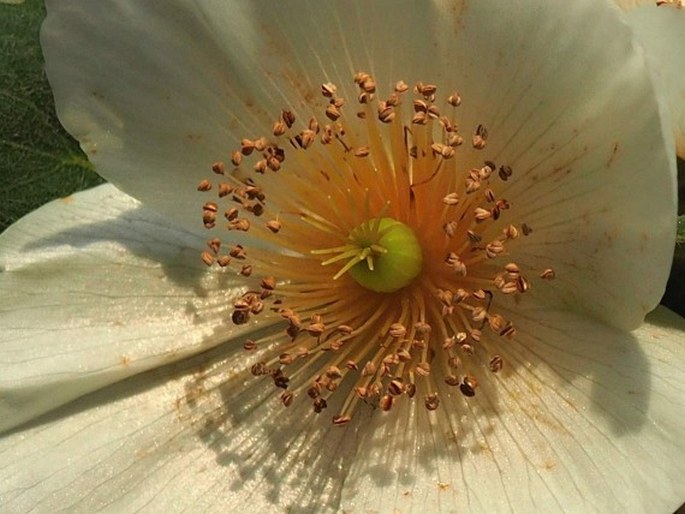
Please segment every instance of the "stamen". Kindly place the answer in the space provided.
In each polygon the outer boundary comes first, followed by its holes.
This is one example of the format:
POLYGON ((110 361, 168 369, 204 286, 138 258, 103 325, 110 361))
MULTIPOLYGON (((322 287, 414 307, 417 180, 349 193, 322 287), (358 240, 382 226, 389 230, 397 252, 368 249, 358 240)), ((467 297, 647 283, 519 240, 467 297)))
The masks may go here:
POLYGON ((420 398, 428 411, 439 409, 441 387, 457 387, 466 400, 478 394, 479 384, 504 368, 504 340, 516 337, 516 326, 496 311, 501 298, 510 294, 522 299, 536 282, 550 282, 556 277, 553 268, 531 269, 515 259, 519 247, 533 231, 527 224, 513 224, 509 218, 515 209, 503 196, 502 184, 515 178, 511 166, 483 159, 492 136, 483 123, 471 128, 471 145, 465 145, 454 113, 464 100, 457 91, 440 100, 438 85, 419 82, 412 89, 400 80, 385 98, 371 75, 362 71, 353 77, 358 88, 357 105, 340 98, 335 84, 323 83, 320 90, 326 104, 319 117, 298 121, 292 111, 284 108, 265 136, 244 138, 229 156, 232 171, 220 159, 208 164, 217 183, 204 178, 196 188, 205 196, 200 213, 203 226, 212 232, 199 256, 205 265, 219 272, 244 276, 247 291, 233 302, 232 322, 240 326, 269 311, 283 318, 283 340, 248 340, 243 345, 246 352, 262 351, 262 359, 245 365, 255 377, 268 377, 279 391, 276 399, 286 408, 305 397, 316 414, 335 408, 332 421, 344 427, 365 403, 391 412, 399 402, 420 398), (436 370, 444 376, 444 385, 436 382, 436 370), (248 246, 246 241, 260 241, 260 245, 248 246))

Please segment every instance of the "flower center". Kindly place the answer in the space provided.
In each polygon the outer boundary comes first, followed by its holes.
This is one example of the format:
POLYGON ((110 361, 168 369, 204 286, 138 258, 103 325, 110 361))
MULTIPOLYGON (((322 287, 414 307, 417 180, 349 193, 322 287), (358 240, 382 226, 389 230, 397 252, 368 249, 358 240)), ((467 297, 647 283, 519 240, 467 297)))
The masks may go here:
POLYGON ((345 264, 333 277, 335 281, 348 271, 358 284, 372 291, 384 293, 395 292, 410 284, 421 271, 422 257, 421 246, 413 232, 408 226, 391 218, 376 218, 363 223, 350 231, 348 244, 333 248, 314 250, 310 253, 317 255, 335 254, 321 264, 327 265, 347 260, 345 264))
POLYGON ((283 334, 245 342, 244 349, 255 354, 249 371, 257 377, 269 377, 280 391, 280 401, 287 407, 298 398, 308 398, 316 414, 332 406, 334 424, 346 425, 361 402, 388 411, 398 402, 421 397, 427 410, 437 410, 446 387, 454 387, 467 399, 473 396, 488 373, 498 373, 505 363, 497 348, 517 333, 513 323, 497 312, 498 303, 505 297, 524 295, 532 286, 531 272, 547 282, 555 277, 551 268, 540 271, 511 259, 532 229, 525 223, 504 223, 513 207, 504 196, 514 175, 511 167, 484 158, 490 136, 484 124, 477 125, 468 140, 460 135, 456 110, 463 100, 454 92, 439 106, 434 84, 416 83, 413 102, 404 101, 410 87, 400 81, 386 100, 377 99, 375 80, 365 72, 354 77, 358 90, 356 111, 349 117, 347 105, 332 83, 321 85, 326 122, 313 117, 297 128, 295 113, 285 109, 273 124, 271 135, 243 139, 231 156, 232 169, 221 161, 211 166, 219 181, 203 180, 197 188, 204 193, 215 190, 218 198, 204 203, 201 218, 207 230, 218 230, 222 210, 231 241, 226 246, 218 236, 210 239, 201 259, 208 265, 243 274, 248 291, 233 301, 232 323, 243 324, 267 311, 283 319, 283 334))

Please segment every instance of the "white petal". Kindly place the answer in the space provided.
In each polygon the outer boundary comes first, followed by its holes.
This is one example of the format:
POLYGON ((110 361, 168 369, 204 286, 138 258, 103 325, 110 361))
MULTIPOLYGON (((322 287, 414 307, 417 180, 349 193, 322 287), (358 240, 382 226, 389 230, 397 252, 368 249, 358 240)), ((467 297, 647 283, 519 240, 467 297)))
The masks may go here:
MULTIPOLYGON (((454 68, 440 67, 439 83, 457 83, 464 101, 458 111, 461 126, 470 127, 482 122, 490 132, 489 144, 481 153, 469 155, 468 165, 482 166, 484 158, 512 166, 514 173, 502 195, 513 207, 502 215, 504 223, 526 223, 534 230, 531 236, 512 243, 511 256, 533 276, 550 266, 559 277, 552 287, 534 285, 530 294, 543 303, 586 312, 613 325, 632 330, 663 296, 674 244, 676 207, 675 162, 660 112, 656 94, 641 51, 635 46, 632 33, 621 21, 618 11, 609 2, 543 2, 535 6, 535 16, 513 2, 494 9, 485 2, 473 2, 457 19, 457 41, 446 41, 444 53, 452 50, 459 58, 454 68)), ((497 237, 503 225, 494 225, 488 236, 497 237)), ((455 23, 446 13, 444 23, 455 23)))
POLYGON ((535 230, 520 262, 534 269, 555 268, 559 279, 551 294, 540 288, 530 293, 543 301, 587 312, 616 326, 634 328, 663 295, 675 234, 675 163, 664 135, 656 96, 641 53, 634 48, 633 36, 610 4, 590 1, 507 4, 485 1, 461 3, 450 0, 421 4, 414 2, 335 2, 323 10, 314 2, 188 2, 176 0, 160 4, 120 0, 94 11, 88 2, 50 2, 42 39, 61 120, 82 143, 100 171, 122 188, 187 226, 198 227, 197 204, 202 201, 192 192, 213 160, 225 158, 241 136, 254 137, 267 131, 283 105, 292 107, 302 119, 324 104, 318 85, 332 79, 345 91, 355 70, 371 70, 381 86, 399 79, 435 81, 446 94, 456 87, 465 99, 457 115, 465 133, 484 122, 492 137, 485 152, 466 151, 461 157, 466 169, 487 159, 513 166, 516 176, 506 194, 516 209, 515 222, 527 221, 535 230))
POLYGON ((241 286, 232 274, 209 273, 198 257, 204 243, 200 238, 169 226, 165 221, 110 185, 103 186, 50 203, 19 221, 0 236, 0 368, 0 426, 4 428, 15 425, 81 395, 136 373, 197 353, 244 332, 233 327, 230 321, 230 299, 241 286))
POLYGON ((475 397, 465 401, 458 391, 443 389, 441 406, 433 417, 420 405, 373 418, 343 493, 343 508, 356 512, 568 512, 572 513, 647 512, 673 512, 685 498, 685 442, 682 437, 685 420, 684 382, 685 320, 661 308, 631 336, 565 314, 517 320, 520 331, 512 346, 505 348, 505 368, 495 379, 489 371, 479 369, 480 385, 475 397))
MULTIPOLYGON (((48 1, 48 16, 42 30, 42 43, 46 60, 46 69, 55 94, 58 114, 63 124, 79 141, 99 172, 127 193, 158 209, 193 230, 198 227, 196 186, 207 174, 213 161, 230 159, 230 150, 244 137, 254 138, 270 134, 272 123, 284 108, 292 108, 301 120, 308 120, 314 106, 322 113, 326 103, 320 92, 320 84, 335 79, 343 89, 357 70, 391 69, 399 61, 409 65, 426 61, 409 50, 414 38, 401 39, 396 52, 390 52, 385 42, 391 33, 413 34, 432 13, 413 1, 403 6, 402 16, 379 32, 377 21, 385 19, 395 2, 337 2, 322 10, 316 2, 305 0, 290 3, 169 0, 163 3, 109 0, 94 9, 89 1, 68 2, 48 1)), ((417 31, 419 35, 430 33, 426 29, 417 31)))
POLYGON ((660 85, 665 96, 675 136, 677 153, 681 158, 685 158, 685 18, 685 7, 677 7, 670 5, 656 6, 652 1, 651 4, 627 11, 626 17, 631 27, 634 31, 639 41, 645 48, 649 61, 656 73, 656 81, 660 85))
POLYGON ((81 399, 46 416, 28 428, 0 439, 0 509, 4 512, 107 512, 284 512, 290 508, 296 512, 333 512, 338 504, 344 469, 348 469, 356 438, 352 428, 333 427, 328 418, 312 420, 311 406, 305 400, 285 409, 274 395, 273 385, 252 377, 245 384, 237 373, 244 361, 244 351, 221 347, 201 356, 138 376, 81 399))

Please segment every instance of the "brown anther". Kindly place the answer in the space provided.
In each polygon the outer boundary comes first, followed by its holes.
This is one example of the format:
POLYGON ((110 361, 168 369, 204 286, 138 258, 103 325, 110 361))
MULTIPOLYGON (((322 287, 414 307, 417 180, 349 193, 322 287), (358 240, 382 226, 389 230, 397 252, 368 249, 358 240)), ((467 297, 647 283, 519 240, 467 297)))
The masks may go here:
POLYGON ((477 323, 484 321, 487 315, 487 310, 483 307, 478 307, 474 308, 472 312, 471 311, 472 320, 477 323))
POLYGON ((553 269, 549 268, 547 268, 540 274, 540 278, 547 280, 553 280, 555 277, 555 273, 553 269))
POLYGON ((415 396, 416 392, 416 385, 413 383, 407 383, 404 388, 404 392, 409 398, 413 398, 415 396))
POLYGON ((282 120, 278 120, 273 123, 272 128, 272 132, 274 136, 279 137, 283 135, 284 135, 287 130, 287 126, 282 120))
POLYGON ((394 89, 397 93, 402 93, 406 92, 409 88, 409 87, 404 81, 400 80, 395 84, 394 89))
POLYGON ((504 363, 503 358, 499 355, 498 354, 493 356, 492 357, 489 362, 489 369, 493 372, 498 372, 502 370, 504 363))
POLYGON ((458 228, 458 222, 453 220, 448 222, 443 225, 443 229, 446 235, 451 238, 455 235, 458 228))
POLYGON ((418 375, 425 377, 430 375, 431 371, 431 367, 429 363, 427 362, 421 362, 416 365, 415 370, 418 375))
POLYGON ((261 288, 271 291, 275 289, 276 287, 276 282, 275 278, 271 276, 267 276, 262 279, 260 284, 261 288))
POLYGON ((212 184, 207 179, 203 179, 199 184, 197 188, 198 191, 204 192, 208 191, 212 189, 212 184))
POLYGON ((337 91, 337 88, 333 83, 329 82, 321 85, 321 91, 323 96, 327 98, 333 98, 337 91))
POLYGON ((250 265, 243 265, 241 268, 240 274, 246 277, 252 276, 251 275, 253 271, 253 267, 250 265))
POLYGON ((405 337, 407 331, 405 326, 400 323, 393 323, 389 328, 388 332, 391 337, 399 339, 405 337))
POLYGON ((333 105, 328 105, 325 112, 326 116, 332 121, 336 121, 340 118, 341 114, 339 110, 333 105))
POLYGON ((281 114, 281 117, 284 123, 286 124, 287 128, 291 128, 296 120, 295 116, 291 111, 287 110, 283 110, 281 114))
POLYGON ((314 142, 316 134, 314 131, 308 129, 303 131, 295 137, 296 142, 302 149, 306 149, 310 147, 313 142, 314 142))
POLYGON ((348 335, 352 333, 354 329, 351 326, 347 325, 339 325, 335 328, 335 332, 336 331, 343 334, 348 335))
POLYGON ((224 216, 228 221, 233 221, 237 218, 239 214, 239 210, 237 208, 233 207, 225 211, 224 216))
MULTIPOLYGON (((232 152, 231 156, 231 160, 232 164, 236 167, 240 166, 241 162, 242 162, 243 156, 240 151, 236 150, 232 152)), ((216 167, 216 164, 220 164, 221 166, 221 171, 214 170, 214 166, 213 165, 213 170, 217 173, 222 174, 224 173, 223 168, 224 168, 223 163, 216 163, 215 164, 216 167)))
POLYGON ((284 406, 288 407, 292 404, 294 397, 293 393, 288 392, 284 392, 280 397, 281 400, 284 406))
POLYGON ((477 128, 472 138, 472 144, 475 149, 482 149, 485 147, 488 137, 488 132, 484 125, 480 124, 477 128))
POLYGON ((379 120, 384 123, 388 123, 392 122, 395 118, 396 114, 392 106, 388 106, 382 109, 379 108, 378 117, 379 120))
POLYGON ((271 157, 267 159, 266 158, 267 166, 270 170, 275 172, 280 170, 281 166, 281 162, 276 158, 275 157, 271 157))
POLYGON ((431 105, 428 109, 427 114, 429 118, 433 119, 437 119, 440 117, 440 113, 438 109, 435 105, 431 105))
POLYGON ((419 99, 415 99, 413 102, 413 108, 416 113, 427 113, 428 111, 428 103, 424 100, 419 99))
POLYGON ((245 259, 246 257, 246 253, 242 245, 234 245, 229 252, 230 256, 237 259, 245 259))
POLYGON ((496 257, 504 251, 504 246, 502 242, 498 240, 494 240, 486 245, 486 256, 491 259, 496 257))
POLYGON ((465 179, 466 189, 466 193, 469 194, 476 192, 481 186, 481 182, 478 178, 474 178, 470 176, 465 179))
POLYGON ((485 197, 488 202, 493 203, 497 200, 496 199, 495 193, 491 190, 493 189, 488 188, 483 193, 485 197))
POLYGON ((255 147, 254 142, 249 139, 245 138, 241 140, 240 147, 241 145, 240 151, 244 156, 248 156, 254 151, 255 147))
POLYGON ((368 146, 362 146, 364 147, 357 148, 354 152, 354 156, 360 158, 369 156, 370 150, 368 146))
POLYGON ((426 113, 422 112, 416 112, 412 118, 411 123, 414 124, 420 125, 424 125, 426 124, 428 119, 426 113))
POLYGON ((482 237, 478 234, 471 230, 467 230, 467 236, 470 242, 473 243, 479 243, 482 239, 482 237))
POLYGON ((443 203, 447 205, 452 206, 457 205, 459 201, 459 198, 458 194, 453 192, 443 197, 443 203))
POLYGON ((516 330, 514 326, 510 323, 505 326, 505 328, 498 334, 501 336, 511 339, 516 335, 516 330))
POLYGON ((478 386, 478 382, 476 378, 467 374, 463 379, 460 386, 460 390, 464 396, 471 397, 475 396, 475 391, 478 386))
POLYGON ((213 238, 207 241, 207 245, 212 251, 215 255, 218 254, 219 251, 221 247, 221 240, 217 238, 213 238))
POLYGON ((447 144, 452 147, 457 147, 463 144, 464 140, 461 136, 455 133, 451 133, 448 137, 447 140, 447 144))
POLYGON ((279 363, 285 366, 289 365, 290 364, 294 361, 294 358, 292 354, 286 352, 279 354, 279 363))
POLYGON ((365 91, 366 93, 371 94, 375 93, 376 89, 376 84, 374 80, 369 76, 367 76, 359 85, 359 87, 365 91))
POLYGON ((253 167, 253 170, 258 173, 263 174, 266 170, 268 168, 268 164, 266 159, 261 159, 255 163, 253 167))
POLYGON ((469 333, 469 336, 472 340, 479 343, 482 337, 482 333, 481 330, 477 329, 471 329, 469 333))
MULTIPOLYGON (((325 399, 320 397, 319 397, 314 400, 313 404, 314 412, 317 413, 321 413, 326 407, 327 409, 327 403, 325 399)), ((336 418, 334 418, 334 423, 337 424, 335 421, 336 418)))
POLYGON ((500 166, 498 173, 499 176, 501 180, 506 181, 510 178, 513 173, 512 168, 507 165, 503 165, 505 166, 500 166))
POLYGON ((290 379, 287 377, 281 374, 277 374, 273 376, 274 384, 277 387, 283 389, 287 389, 290 379))
POLYGON ((460 381, 459 378, 453 375, 449 375, 445 378, 445 382, 447 385, 455 387, 460 385, 460 381))
POLYGON ((249 312, 244 310, 235 310, 232 314, 232 322, 236 325, 241 325, 247 323, 249 320, 249 312))
POLYGON ((337 415, 332 418, 332 421, 335 426, 343 426, 348 424, 351 420, 352 419, 350 415, 337 415))
POLYGON ((387 394, 382 396, 380 400, 379 405, 381 409, 382 410, 387 412, 388 411, 392 408, 393 402, 394 401, 393 396, 387 394))
POLYGON ((499 334, 507 325, 507 321, 500 315, 496 314, 488 317, 488 324, 492 331, 499 334))
POLYGON ((511 240, 516 239, 519 237, 519 230, 513 225, 509 225, 503 229, 503 233, 504 237, 511 240))
POLYGON ((514 263, 508 263, 504 268, 507 272, 513 278, 519 275, 520 273, 520 269, 518 265, 514 263))
POLYGON ((225 166, 223 162, 219 161, 212 163, 212 171, 216 174, 223 175, 225 172, 225 166))
POLYGON ((265 137, 261 137, 253 141, 255 150, 259 152, 263 152, 266 148, 268 144, 268 142, 265 137))
POLYGON ((423 321, 419 321, 414 324, 414 329, 418 338, 423 338, 429 335, 432 329, 432 327, 427 323, 423 321))
POLYGON ((481 222, 491 218, 492 216, 491 211, 479 207, 474 210, 474 215, 477 222, 481 222))
POLYGON ((450 95, 447 100, 450 105, 454 107, 456 107, 460 105, 462 100, 461 101, 461 97, 459 93, 455 91, 455 92, 450 95))
POLYGON ((432 411, 436 410, 439 406, 440 402, 437 394, 435 393, 431 393, 433 394, 430 394, 425 397, 424 404, 427 410, 432 411))
POLYGON ((233 221, 228 224, 228 229, 231 230, 243 231, 244 232, 248 231, 250 227, 250 221, 244 218, 240 218, 233 221))
POLYGON ((231 261, 230 257, 223 255, 225 256, 220 256, 217 260, 218 265, 223 268, 229 265, 231 261))
POLYGON ((346 360, 345 366, 347 369, 356 371, 359 369, 358 365, 355 361, 349 360, 347 362, 346 360))
POLYGON ((516 279, 516 284, 517 290, 521 293, 525 293, 530 287, 530 285, 527 279, 526 279, 522 276, 518 276, 516 279))
POLYGON ((377 368, 373 361, 367 361, 362 370, 362 375, 363 377, 370 376, 374 374, 375 374, 377 368))
POLYGON ((533 229, 525 223, 524 222, 521 226, 521 230, 522 230, 524 236, 526 236, 530 235, 533 231, 533 229))
POLYGON ((232 186, 226 183, 220 183, 218 187, 218 195, 221 199, 222 198, 230 194, 233 190, 232 186))
POLYGON ((248 340, 243 343, 243 346, 244 350, 249 351, 254 351, 257 347, 257 343, 253 340, 248 340))
POLYGON ((411 359, 411 353, 407 350, 403 348, 403 349, 398 350, 396 354, 397 355, 397 359, 401 362, 409 362, 411 359))
POLYGON ((312 323, 305 327, 304 330, 314 337, 318 337, 322 335, 323 334, 325 330, 325 326, 323 323, 319 322, 317 323, 312 323))
POLYGON ((209 211, 205 211, 203 214, 203 223, 205 227, 205 228, 209 229, 213 228, 216 224, 216 214, 213 212, 209 211))
POLYGON ((216 213, 218 209, 218 205, 214 202, 206 202, 203 206, 203 211, 209 212, 216 213))
POLYGON ((257 376, 259 376, 266 375, 268 372, 267 368, 266 363, 262 362, 257 362, 251 366, 251 371, 252 375, 257 376))
POLYGON ((203 251, 201 254, 201 258, 204 263, 208 266, 210 266, 215 262, 215 258, 214 257, 211 253, 207 251, 203 251))
POLYGON ((266 223, 267 228, 274 234, 279 232, 281 228, 281 223, 277 220, 271 220, 266 223))

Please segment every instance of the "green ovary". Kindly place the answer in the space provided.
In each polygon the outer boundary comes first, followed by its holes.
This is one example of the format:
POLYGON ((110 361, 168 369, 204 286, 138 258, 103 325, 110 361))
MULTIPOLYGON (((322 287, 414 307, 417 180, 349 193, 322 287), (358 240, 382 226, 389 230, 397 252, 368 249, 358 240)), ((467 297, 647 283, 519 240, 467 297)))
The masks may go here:
POLYGON ((380 222, 376 219, 366 223, 354 230, 350 235, 352 242, 363 252, 368 253, 369 257, 362 260, 349 269, 349 273, 357 283, 366 288, 375 292, 388 293, 395 292, 409 285, 420 272, 422 267, 422 254, 421 247, 414 233, 408 226, 390 218, 382 218, 380 222), (370 226, 378 229, 369 231, 370 226))

